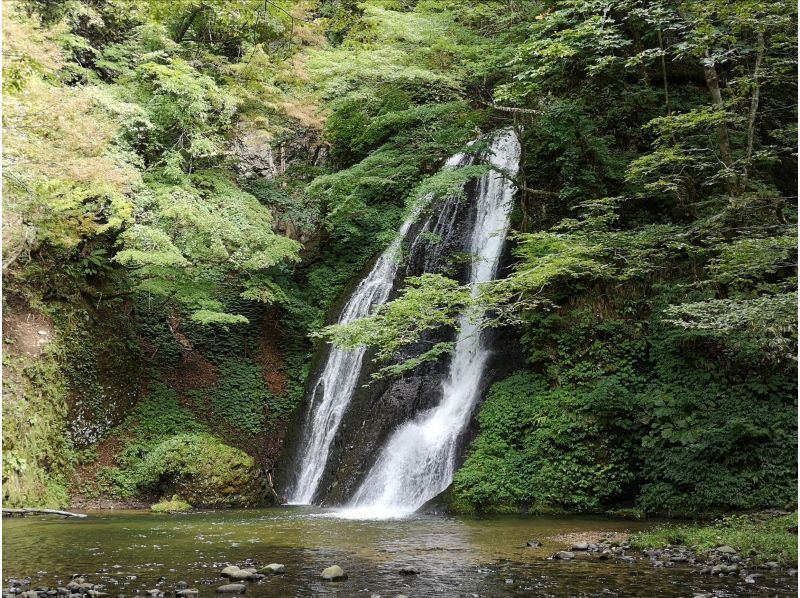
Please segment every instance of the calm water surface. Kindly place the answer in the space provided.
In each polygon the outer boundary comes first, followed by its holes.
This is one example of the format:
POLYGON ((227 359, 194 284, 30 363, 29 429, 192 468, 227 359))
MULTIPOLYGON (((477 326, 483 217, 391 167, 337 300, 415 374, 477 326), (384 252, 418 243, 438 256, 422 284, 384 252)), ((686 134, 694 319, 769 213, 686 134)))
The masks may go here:
POLYGON ((630 565, 610 562, 548 561, 547 556, 566 547, 570 541, 551 539, 561 534, 597 531, 636 531, 652 524, 596 518, 504 517, 481 519, 416 516, 403 520, 365 521, 342 519, 329 512, 300 506, 270 509, 202 512, 180 515, 159 515, 143 512, 97 512, 82 520, 35 517, 3 519, 3 578, 31 577, 32 587, 65 585, 73 573, 83 573, 89 582, 103 584, 110 595, 136 595, 156 586, 168 593, 181 580, 200 590, 200 596, 211 596, 224 581, 216 575, 222 566, 252 559, 258 566, 274 562, 286 564, 286 574, 248 585, 247 596, 380 596, 443 597, 568 596, 793 596, 797 594, 796 577, 774 576, 755 587, 739 578, 710 578, 688 568, 654 569, 647 561, 630 565), (324 583, 318 577, 323 568, 333 564, 341 565, 350 576, 346 582, 324 583), (420 570, 419 576, 403 576, 397 571, 407 565, 420 570), (541 549, 526 548, 525 542, 533 538, 545 543, 541 549))

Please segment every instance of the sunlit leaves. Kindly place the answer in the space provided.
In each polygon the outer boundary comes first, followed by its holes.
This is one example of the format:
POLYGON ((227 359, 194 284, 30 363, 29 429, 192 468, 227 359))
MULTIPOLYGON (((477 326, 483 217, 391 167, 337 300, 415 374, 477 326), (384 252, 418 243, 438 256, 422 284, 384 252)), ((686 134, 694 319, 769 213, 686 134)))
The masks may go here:
POLYGON ((797 347, 797 292, 761 296, 753 299, 732 300, 728 299, 717 299, 705 302, 685 303, 669 306, 665 311, 665 320, 687 330, 720 337, 732 346, 742 348, 746 343, 751 343, 762 350, 765 358, 781 361, 796 361, 797 347))
MULTIPOLYGON (((457 323, 460 311, 471 303, 470 291, 456 281, 436 274, 425 274, 405 280, 406 284, 396 300, 378 307, 374 314, 345 325, 335 325, 326 328, 321 334, 336 345, 346 349, 367 345, 376 347, 378 361, 388 361, 398 356, 404 348, 421 340, 423 334, 432 330, 452 329, 457 323)), ((448 346, 436 344, 426 358, 439 357, 448 346)))

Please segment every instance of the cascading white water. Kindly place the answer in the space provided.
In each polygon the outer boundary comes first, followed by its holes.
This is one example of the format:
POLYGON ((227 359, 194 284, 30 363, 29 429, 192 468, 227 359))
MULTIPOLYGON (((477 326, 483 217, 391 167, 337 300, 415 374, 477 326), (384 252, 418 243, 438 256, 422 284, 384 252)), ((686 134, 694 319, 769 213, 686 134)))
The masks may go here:
MULTIPOLYGON (((299 472, 289 498, 289 504, 309 504, 313 498, 323 474, 330 450, 343 416, 355 392, 361 370, 366 348, 360 347, 349 351, 331 348, 321 374, 312 391, 308 417, 303 431, 304 439, 300 452, 299 472)), ((337 323, 342 324, 369 315, 374 306, 385 303, 391 291, 398 267, 398 259, 402 242, 419 214, 419 210, 412 210, 411 214, 403 223, 394 242, 387 248, 377 261, 367 277, 361 281, 342 311, 337 323)), ((454 168, 463 164, 465 160, 465 154, 455 154, 446 163, 445 168, 454 168)))
MULTIPOLYGON (((437 406, 421 413, 403 425, 392 434, 364 481, 356 492, 343 516, 385 518, 410 513, 441 492, 452 482, 459 438, 466 428, 479 397, 480 384, 489 355, 481 330, 465 315, 459 322, 460 327, 448 375, 442 385, 442 399, 437 406)), ((474 257, 469 276, 473 295, 477 294, 480 284, 495 278, 509 224, 509 219, 515 187, 511 181, 496 171, 491 171, 479 179, 476 200, 477 216, 468 247, 474 257)), ((491 164, 514 177, 519 165, 520 147, 513 131, 501 131, 491 143, 491 164)))

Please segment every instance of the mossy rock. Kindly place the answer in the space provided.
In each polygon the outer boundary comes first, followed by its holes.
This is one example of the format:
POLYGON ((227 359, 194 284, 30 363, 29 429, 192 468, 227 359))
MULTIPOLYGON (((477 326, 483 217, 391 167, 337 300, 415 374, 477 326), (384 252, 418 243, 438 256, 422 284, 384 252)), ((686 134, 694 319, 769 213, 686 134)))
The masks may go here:
POLYGON ((172 513, 187 512, 192 510, 192 506, 188 503, 182 500, 179 496, 175 495, 170 499, 163 499, 159 502, 151 506, 151 511, 157 513, 172 513))
POLYGON ((157 444, 137 467, 131 472, 134 483, 140 490, 157 489, 164 495, 177 495, 194 506, 211 507, 253 506, 264 502, 265 491, 254 459, 240 450, 225 444, 217 438, 207 433, 180 434, 157 444))

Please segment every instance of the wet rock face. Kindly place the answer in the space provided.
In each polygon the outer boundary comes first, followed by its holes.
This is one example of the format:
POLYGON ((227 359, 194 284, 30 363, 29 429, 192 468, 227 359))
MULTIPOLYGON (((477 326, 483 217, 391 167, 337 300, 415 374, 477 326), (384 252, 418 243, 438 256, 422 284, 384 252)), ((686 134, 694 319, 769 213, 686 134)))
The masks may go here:
POLYGON ((324 476, 321 481, 317 499, 325 504, 334 505, 346 503, 368 473, 388 436, 399 426, 420 411, 435 405, 441 396, 441 379, 446 370, 442 364, 427 364, 417 369, 413 374, 402 379, 385 382, 366 388, 359 388, 343 420, 333 445, 324 476))
MULTIPOLYGON (((373 381, 370 376, 379 368, 371 363, 372 354, 367 352, 356 391, 343 417, 330 451, 325 469, 313 501, 317 504, 332 505, 346 504, 370 470, 384 443, 393 431, 420 412, 437 405, 441 398, 443 380, 448 373, 449 359, 445 358, 436 363, 424 364, 399 379, 373 381)), ((396 297, 405 277, 430 272, 438 273, 464 281, 468 277, 470 265, 464 254, 464 248, 468 247, 476 212, 474 200, 475 184, 466 187, 466 198, 442 200, 420 219, 408 234, 405 267, 401 266, 390 299, 396 297)), ((503 333, 490 332, 504 349, 491 356, 487 373, 481 383, 484 394, 491 382, 513 370, 513 365, 520 362, 515 358, 517 341, 503 333)), ((295 461, 302 443, 303 424, 308 416, 310 399, 307 394, 306 402, 291 434, 282 468, 286 486, 291 486, 294 472, 299 466, 295 461)), ((407 349, 401 360, 419 355, 436 342, 454 340, 456 331, 450 330, 428 335, 419 343, 407 349)), ((309 380, 308 388, 312 389, 329 351, 324 347, 317 356, 315 370, 309 380)), ((461 438, 462 453, 477 431, 474 422, 461 438)), ((501 263, 500 274, 508 263, 508 248, 501 263)), ((463 463, 465 455, 461 454, 456 465, 463 463)), ((328 319, 335 321, 338 312, 328 319)))

